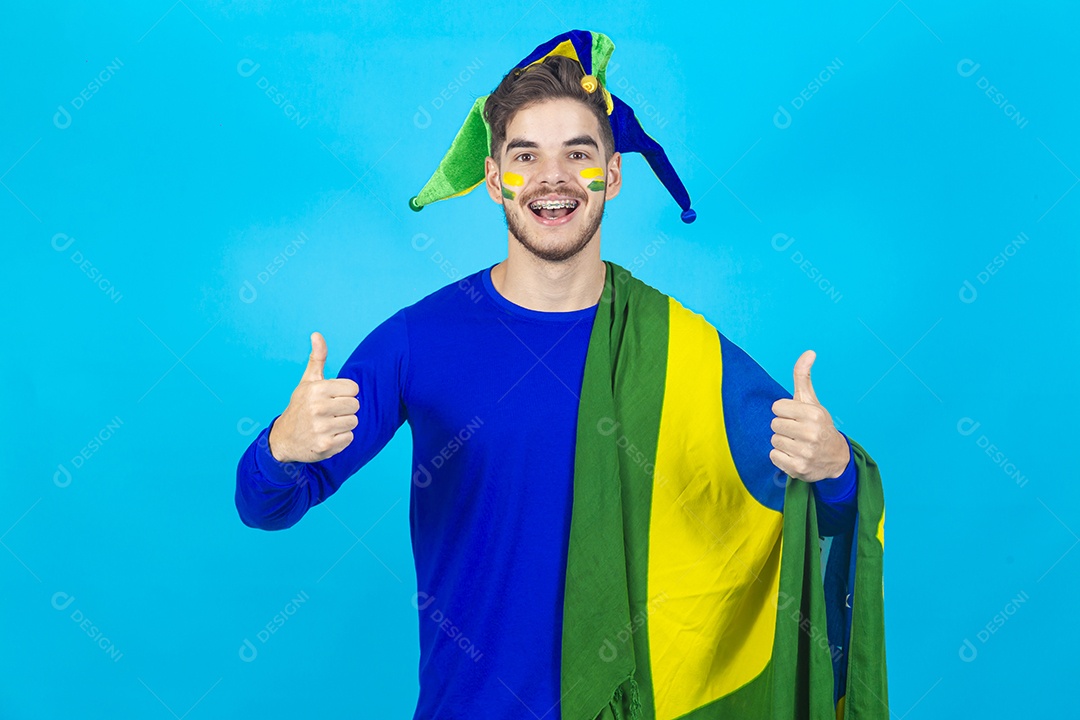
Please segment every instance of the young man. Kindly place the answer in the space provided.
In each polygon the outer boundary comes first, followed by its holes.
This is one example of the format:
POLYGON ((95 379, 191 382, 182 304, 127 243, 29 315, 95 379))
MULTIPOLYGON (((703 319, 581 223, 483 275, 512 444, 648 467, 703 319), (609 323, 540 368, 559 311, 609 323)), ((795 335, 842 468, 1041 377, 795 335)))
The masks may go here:
MULTIPOLYGON (((622 189, 621 154, 616 151, 604 93, 585 90, 580 62, 557 54, 507 75, 483 106, 491 130, 490 155, 485 159, 483 183, 493 201, 503 206, 508 232, 507 258, 439 290, 387 318, 360 343, 333 380, 323 378, 327 347, 320 333, 312 333, 309 363, 287 406, 247 449, 238 467, 236 504, 243 523, 271 531, 291 527, 313 506, 324 501, 380 451, 406 420, 414 436, 410 523, 417 577, 420 647, 420 694, 414 718, 559 718, 563 596, 574 484, 575 436, 588 344, 608 272, 599 252, 604 205, 622 189), (450 618, 456 631, 451 633, 439 619, 450 618)), ((771 398, 735 409, 730 425, 753 425, 758 433, 774 431, 768 456, 781 480, 785 472, 812 483, 823 535, 849 529, 855 516, 855 464, 850 445, 813 394, 805 353, 794 370, 797 400, 772 381, 771 398)), ((749 356, 724 339, 725 362, 732 370, 766 375, 749 356)), ((763 449, 733 442, 732 455, 741 469, 761 460, 763 449)))

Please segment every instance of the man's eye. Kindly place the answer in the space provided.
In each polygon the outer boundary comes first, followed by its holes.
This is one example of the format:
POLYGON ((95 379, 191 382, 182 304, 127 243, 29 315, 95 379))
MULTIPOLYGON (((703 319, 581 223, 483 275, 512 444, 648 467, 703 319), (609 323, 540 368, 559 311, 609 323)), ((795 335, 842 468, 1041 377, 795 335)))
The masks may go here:
POLYGON ((518 155, 516 159, 519 160, 526 156, 530 156, 531 158, 531 153, 523 153, 518 155))
POLYGON ((578 155, 583 156, 579 159, 585 159, 587 158, 587 154, 581 151, 575 151, 570 155, 578 155))

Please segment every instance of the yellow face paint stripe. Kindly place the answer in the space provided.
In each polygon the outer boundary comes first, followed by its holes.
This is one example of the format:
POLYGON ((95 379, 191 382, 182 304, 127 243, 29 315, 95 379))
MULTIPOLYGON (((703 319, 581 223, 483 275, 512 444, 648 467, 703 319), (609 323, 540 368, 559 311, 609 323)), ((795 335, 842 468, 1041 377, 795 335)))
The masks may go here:
POLYGON ((666 595, 666 601, 648 620, 650 658, 657 720, 672 720, 740 688, 763 672, 773 652, 779 584, 783 514, 762 505, 748 492, 736 469, 728 441, 722 397, 723 370, 718 330, 706 320, 669 297, 669 344, 654 476, 667 481, 654 484, 650 517, 647 597, 666 595), (762 558, 748 568, 747 558, 762 558))
POLYGON ((523 177, 519 174, 508 171, 503 173, 502 178, 505 184, 513 186, 521 186, 525 183, 523 177))
POLYGON ((588 179, 600 177, 604 176, 604 169, 597 167, 595 168, 591 168, 583 169, 580 173, 581 177, 588 179))

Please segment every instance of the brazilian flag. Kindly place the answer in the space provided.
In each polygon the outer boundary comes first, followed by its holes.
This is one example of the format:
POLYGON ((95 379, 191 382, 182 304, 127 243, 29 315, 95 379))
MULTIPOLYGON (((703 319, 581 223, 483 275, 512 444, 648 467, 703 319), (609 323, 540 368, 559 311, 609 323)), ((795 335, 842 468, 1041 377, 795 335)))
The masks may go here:
POLYGON ((607 260, 607 274, 588 347, 576 438, 573 505, 566 575, 561 669, 562 717, 566 720, 664 720, 888 718, 882 579, 884 500, 878 467, 862 447, 851 441, 857 472, 857 518, 853 530, 826 538, 819 537, 815 502, 809 483, 787 476, 771 463, 771 404, 789 394, 707 320, 607 260))

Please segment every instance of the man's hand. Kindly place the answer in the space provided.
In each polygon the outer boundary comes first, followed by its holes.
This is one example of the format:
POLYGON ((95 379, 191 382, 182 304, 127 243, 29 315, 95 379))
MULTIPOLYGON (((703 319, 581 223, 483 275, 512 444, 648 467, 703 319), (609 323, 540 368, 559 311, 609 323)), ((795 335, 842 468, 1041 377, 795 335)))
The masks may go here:
POLYGON ((289 405, 273 425, 269 438, 271 454, 280 462, 315 462, 335 455, 347 447, 353 440, 352 430, 359 424, 357 416, 359 385, 351 379, 323 379, 327 350, 326 342, 318 331, 311 334, 312 351, 302 378, 291 396, 289 405))
POLYGON ((773 403, 772 410, 776 417, 771 421, 773 450, 770 451, 770 460, 781 470, 793 477, 812 482, 841 476, 851 457, 846 439, 834 426, 830 415, 818 400, 811 384, 810 369, 816 357, 814 351, 808 350, 801 355, 795 364, 793 399, 782 398, 773 403))

